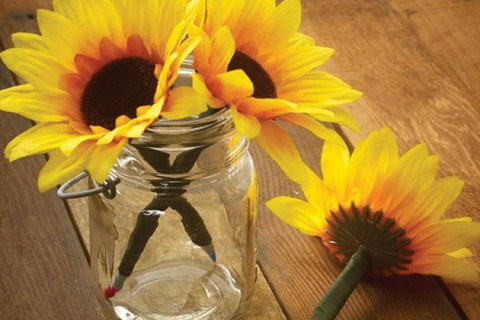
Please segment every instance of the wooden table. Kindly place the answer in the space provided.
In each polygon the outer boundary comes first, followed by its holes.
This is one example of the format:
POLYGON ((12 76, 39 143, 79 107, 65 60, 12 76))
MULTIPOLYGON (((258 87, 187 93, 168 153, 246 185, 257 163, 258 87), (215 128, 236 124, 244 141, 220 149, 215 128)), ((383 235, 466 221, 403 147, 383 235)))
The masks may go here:
MULTIPOLYGON (((319 44, 335 48, 337 54, 323 67, 365 93, 361 100, 346 107, 357 117, 361 127, 361 133, 341 132, 352 145, 372 131, 387 124, 396 134, 402 152, 423 140, 441 159, 441 176, 457 175, 466 181, 463 193, 447 214, 452 217, 469 215, 480 221, 479 195, 480 189, 480 33, 480 1, 440 0, 364 0, 302 0, 303 10, 302 31, 314 37, 319 44)), ((45 160, 42 155, 8 164, 5 159, 0 160, 0 262, 0 319, 104 319, 85 255, 69 214, 71 210, 52 192, 39 194, 36 187, 36 176, 45 160)), ((270 160, 256 148, 252 147, 260 177, 261 192, 259 226, 258 260, 261 271, 253 304, 245 319, 308 319, 314 306, 340 272, 341 267, 325 250, 318 239, 303 235, 281 222, 265 209, 263 202, 277 195, 295 195, 299 188, 283 178, 270 160)), ((455 284, 436 277, 424 276, 407 276, 384 279, 370 277, 361 282, 337 319, 480 319, 480 285, 455 284)), ((35 8, 51 8, 50 0, 0 0, 0 35, 3 47, 11 47, 10 34, 17 31, 36 32, 35 8)), ((303 130, 293 127, 292 132, 309 164, 317 168, 322 143, 303 130)), ((4 148, 7 142, 30 125, 29 121, 14 115, 2 113, 0 119, 0 148, 4 148)), ((0 82, 2 87, 13 85, 16 81, 2 68, 0 82)), ((474 248, 473 262, 480 268, 480 242, 474 248)))

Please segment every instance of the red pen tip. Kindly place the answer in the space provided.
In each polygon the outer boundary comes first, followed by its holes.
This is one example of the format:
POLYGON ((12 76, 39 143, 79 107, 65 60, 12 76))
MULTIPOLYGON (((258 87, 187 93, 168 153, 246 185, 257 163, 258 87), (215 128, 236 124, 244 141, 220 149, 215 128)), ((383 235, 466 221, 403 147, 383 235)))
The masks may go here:
POLYGON ((104 290, 104 294, 106 298, 110 298, 114 297, 117 291, 113 287, 109 286, 104 290))

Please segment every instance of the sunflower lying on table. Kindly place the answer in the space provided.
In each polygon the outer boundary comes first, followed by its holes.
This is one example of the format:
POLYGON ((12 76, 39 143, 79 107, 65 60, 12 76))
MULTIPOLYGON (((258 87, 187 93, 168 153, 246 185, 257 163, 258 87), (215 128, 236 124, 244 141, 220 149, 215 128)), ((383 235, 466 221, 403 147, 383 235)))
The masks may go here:
POLYGON ((465 247, 480 239, 480 224, 469 217, 454 219, 444 219, 445 212, 461 192, 464 183, 457 177, 436 178, 439 165, 439 157, 430 155, 425 144, 419 144, 399 158, 397 143, 391 131, 386 128, 371 133, 364 141, 359 143, 351 155, 345 144, 326 142, 322 152, 321 165, 323 180, 312 174, 302 187, 307 201, 286 197, 277 197, 267 202, 267 207, 282 220, 306 234, 320 237, 328 249, 342 261, 349 263, 330 291, 317 307, 314 319, 333 319, 365 272, 369 271, 385 275, 404 274, 431 274, 462 281, 480 281, 478 270, 472 265, 460 259, 471 256, 471 251, 465 247))

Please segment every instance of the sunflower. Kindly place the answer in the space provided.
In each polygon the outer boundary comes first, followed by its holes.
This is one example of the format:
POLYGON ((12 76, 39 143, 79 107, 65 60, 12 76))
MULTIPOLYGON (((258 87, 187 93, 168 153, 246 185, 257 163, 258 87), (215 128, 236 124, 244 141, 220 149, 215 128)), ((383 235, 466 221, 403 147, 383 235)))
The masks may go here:
POLYGON ((198 19, 198 23, 204 31, 206 35, 203 41, 194 51, 196 72, 194 87, 207 98, 211 107, 218 108, 228 105, 231 109, 234 122, 238 131, 257 142, 280 166, 291 179, 300 182, 303 178, 300 174, 305 166, 297 150, 285 131, 272 120, 280 120, 304 127, 323 139, 338 140, 338 135, 332 130, 326 128, 320 121, 324 121, 341 124, 353 129, 358 129, 355 120, 338 106, 356 100, 361 94, 340 80, 329 74, 315 69, 326 61, 333 53, 332 49, 316 46, 314 40, 298 32, 301 18, 301 6, 299 0, 285 0, 276 7, 275 0, 252 1, 244 0, 225 1, 221 0, 207 0, 205 17, 198 19))
POLYGON ((268 208, 284 221, 307 234, 321 237, 329 250, 343 260, 348 260, 360 246, 365 247, 371 259, 371 271, 382 274, 432 274, 456 280, 479 281, 478 270, 462 259, 472 255, 467 246, 480 239, 480 224, 468 217, 453 219, 443 219, 445 212, 462 191, 463 183, 458 177, 447 177, 436 179, 439 161, 438 156, 429 155, 426 144, 419 144, 400 157, 395 139, 391 131, 385 128, 371 134, 355 148, 351 156, 346 146, 328 142, 324 146, 321 162, 323 180, 313 175, 303 187, 307 201, 286 197, 274 198, 267 203, 268 208))
POLYGON ((27 83, 0 92, 0 110, 17 113, 35 121, 36 125, 18 136, 7 145, 5 152, 10 161, 30 155, 49 153, 50 157, 39 174, 39 190, 44 191, 50 189, 85 170, 99 183, 105 180, 120 151, 129 138, 138 138, 150 123, 160 116, 171 118, 182 118, 202 111, 207 107, 204 101, 192 88, 178 87, 170 91, 182 62, 200 40, 201 35, 188 25, 196 16, 196 7, 186 0, 150 0, 146 1, 128 0, 53 0, 54 11, 40 9, 37 15, 40 34, 18 33, 12 36, 15 47, 1 53, 1 58, 10 69, 27 83), (187 38, 187 28, 191 31, 187 38))

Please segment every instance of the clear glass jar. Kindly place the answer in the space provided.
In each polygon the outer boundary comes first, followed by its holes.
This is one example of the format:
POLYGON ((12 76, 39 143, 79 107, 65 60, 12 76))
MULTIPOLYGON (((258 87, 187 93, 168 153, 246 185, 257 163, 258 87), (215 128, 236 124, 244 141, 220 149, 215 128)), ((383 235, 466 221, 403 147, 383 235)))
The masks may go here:
POLYGON ((159 120, 150 127, 141 138, 133 140, 125 147, 111 174, 111 178, 120 178, 121 182, 116 187, 117 196, 111 200, 99 195, 90 198, 90 242, 91 264, 101 285, 120 319, 216 319, 236 319, 241 317, 252 294, 256 275, 256 243, 257 187, 254 166, 248 150, 248 140, 236 132, 228 108, 196 117, 175 121, 159 120))

